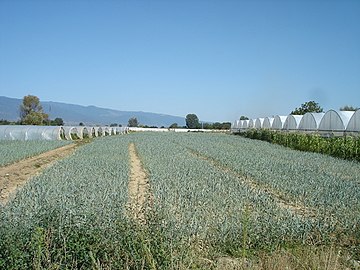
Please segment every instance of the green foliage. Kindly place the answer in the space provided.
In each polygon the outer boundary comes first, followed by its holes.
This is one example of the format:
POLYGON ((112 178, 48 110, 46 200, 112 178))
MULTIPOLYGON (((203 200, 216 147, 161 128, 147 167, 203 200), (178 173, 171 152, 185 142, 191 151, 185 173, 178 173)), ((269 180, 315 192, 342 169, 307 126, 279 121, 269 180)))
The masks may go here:
POLYGON ((138 127, 139 123, 136 117, 133 117, 129 119, 128 122, 128 127, 138 127))
POLYGON ((54 120, 50 120, 49 124, 53 126, 63 126, 64 124, 64 122, 62 118, 55 118, 54 120))
POLYGON ((170 125, 169 128, 179 128, 178 124, 176 123, 174 123, 170 125))
POLYGON ((249 120, 249 118, 245 116, 240 116, 240 120, 249 120))
POLYGON ((190 129, 197 129, 201 128, 201 123, 200 125, 199 120, 196 114, 187 114, 186 117, 186 127, 190 129))
POLYGON ((321 108, 319 104, 314 101, 309 101, 302 104, 301 103, 301 107, 297 108, 289 114, 296 115, 303 115, 306 113, 311 112, 318 113, 323 112, 323 108, 321 108))
POLYGON ((359 107, 355 107, 347 105, 344 106, 339 109, 341 111, 355 111, 359 109, 359 107))
POLYGON ((44 113, 43 114, 43 109, 37 96, 29 95, 28 96, 24 96, 23 101, 23 102, 20 106, 20 113, 21 123, 25 125, 41 125, 47 122, 48 122, 48 115, 44 113))
POLYGON ((328 138, 315 134, 288 133, 265 130, 257 130, 253 129, 239 134, 248 138, 261 140, 285 146, 296 150, 312 152, 324 154, 339 158, 360 161, 360 137, 355 137, 349 136, 328 138))

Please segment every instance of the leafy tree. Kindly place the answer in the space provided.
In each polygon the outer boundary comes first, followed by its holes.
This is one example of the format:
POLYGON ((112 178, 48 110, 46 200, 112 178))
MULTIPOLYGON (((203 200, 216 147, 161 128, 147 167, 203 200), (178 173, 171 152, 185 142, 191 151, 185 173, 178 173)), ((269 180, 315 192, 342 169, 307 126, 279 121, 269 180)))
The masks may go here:
POLYGON ((114 123, 110 124, 110 127, 117 127, 119 125, 117 123, 114 123))
POLYGON ((241 120, 249 120, 249 118, 245 116, 241 116, 240 119, 241 120))
POLYGON ((0 125, 9 125, 12 123, 10 121, 3 119, 0 120, 0 125))
POLYGON ((302 115, 308 112, 310 112, 319 113, 324 111, 323 108, 321 108, 319 104, 314 101, 310 101, 303 103, 300 108, 296 108, 295 110, 290 113, 293 115, 302 115))
POLYGON ((79 126, 84 126, 84 124, 85 123, 81 122, 80 121, 79 126))
POLYGON ((221 129, 226 130, 231 128, 231 123, 229 122, 223 122, 221 126, 221 129))
POLYGON ((359 109, 360 108, 356 107, 345 105, 345 106, 340 108, 340 111, 355 111, 359 109))
POLYGON ((20 106, 20 112, 21 124, 30 125, 41 125, 48 121, 48 115, 44 113, 38 97, 31 95, 27 95, 29 96, 24 96, 23 101, 23 102, 20 106))
POLYGON ((62 118, 55 118, 54 120, 50 121, 50 124, 56 126, 63 126, 64 124, 64 122, 62 118))
POLYGON ((169 128, 178 128, 178 124, 176 123, 174 123, 170 125, 169 128))
POLYGON ((133 117, 129 119, 128 122, 128 127, 138 127, 139 123, 136 117, 133 117))
POLYGON ((187 114, 186 119, 186 124, 187 128, 191 129, 195 129, 200 128, 200 125, 199 120, 196 114, 187 114))

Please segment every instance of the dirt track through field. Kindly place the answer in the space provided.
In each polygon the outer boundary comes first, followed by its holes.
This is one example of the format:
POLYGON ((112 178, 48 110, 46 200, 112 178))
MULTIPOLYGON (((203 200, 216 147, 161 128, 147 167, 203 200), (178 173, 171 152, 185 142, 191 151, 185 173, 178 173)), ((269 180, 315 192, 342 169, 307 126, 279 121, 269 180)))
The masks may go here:
POLYGON ((130 169, 130 177, 128 186, 129 198, 128 207, 129 215, 136 220, 141 224, 146 224, 146 213, 151 206, 151 202, 152 200, 151 196, 149 179, 147 174, 143 167, 139 156, 134 143, 129 143, 130 169))
POLYGON ((24 159, 12 164, 0 167, 0 204, 6 204, 11 194, 15 192, 17 189, 22 187, 30 178, 39 173, 59 159, 67 156, 74 152, 76 144, 70 144, 29 158, 24 159))
POLYGON ((261 183, 247 176, 245 176, 222 164, 217 160, 211 157, 209 157, 191 148, 185 146, 189 152, 198 158, 207 161, 215 167, 227 173, 231 174, 237 178, 243 183, 247 185, 252 189, 260 190, 273 198, 279 207, 287 209, 295 213, 308 218, 316 217, 315 211, 312 209, 299 204, 294 203, 289 201, 291 200, 286 199, 285 195, 280 193, 279 191, 275 190, 267 185, 261 183))

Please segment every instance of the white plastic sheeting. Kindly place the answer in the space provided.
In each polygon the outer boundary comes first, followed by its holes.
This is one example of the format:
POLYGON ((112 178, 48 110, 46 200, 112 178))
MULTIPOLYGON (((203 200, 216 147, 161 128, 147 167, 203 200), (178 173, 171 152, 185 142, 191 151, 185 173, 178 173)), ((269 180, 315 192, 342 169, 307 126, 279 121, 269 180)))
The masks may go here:
POLYGON ((0 125, 0 140, 58 140, 65 139, 67 140, 82 139, 85 137, 94 137, 112 135, 119 134, 123 134, 128 132, 128 127, 96 127, 74 126, 41 126, 19 125, 0 125))
POLYGON ((322 134, 331 134, 338 135, 343 133, 360 134, 360 108, 356 111, 342 111, 330 110, 325 113, 307 113, 303 115, 292 115, 284 116, 278 115, 274 117, 257 118, 257 119, 234 121, 234 128, 240 129, 242 131, 253 128, 258 129, 285 130, 289 131, 290 130, 304 132, 318 132, 322 134))
POLYGON ((276 130, 280 130, 283 129, 285 121, 286 121, 287 116, 283 116, 277 115, 274 118, 273 124, 272 125, 272 129, 276 130))
POLYGON ((359 109, 352 115, 351 119, 350 119, 346 129, 347 132, 360 132, 360 109, 359 109))
POLYGON ((245 129, 249 128, 249 124, 250 120, 241 120, 241 124, 242 123, 240 127, 241 129, 245 129))
POLYGON ((284 123, 283 129, 286 130, 297 130, 299 126, 300 122, 303 117, 303 115, 288 115, 284 123))
POLYGON ((253 119, 250 119, 248 123, 248 128, 255 128, 255 121, 257 120, 253 119))
POLYGON ((273 120, 274 122, 274 117, 266 117, 264 118, 263 127, 265 129, 270 129, 272 128, 273 120))
POLYGON ((325 114, 321 120, 319 127, 319 131, 345 131, 350 120, 354 113, 354 111, 340 111, 330 110, 325 113, 325 114))
POLYGON ((41 126, 19 125, 2 125, 0 128, 0 139, 3 140, 61 140, 61 138, 64 133, 63 127, 59 126, 41 126))
POLYGON ((320 128, 319 127, 321 120, 325 114, 326 113, 308 113, 304 114, 299 124, 299 125, 298 129, 304 131, 316 131, 320 128))
POLYGON ((264 118, 257 118, 255 121, 255 126, 253 126, 257 129, 259 129, 263 128, 264 118))

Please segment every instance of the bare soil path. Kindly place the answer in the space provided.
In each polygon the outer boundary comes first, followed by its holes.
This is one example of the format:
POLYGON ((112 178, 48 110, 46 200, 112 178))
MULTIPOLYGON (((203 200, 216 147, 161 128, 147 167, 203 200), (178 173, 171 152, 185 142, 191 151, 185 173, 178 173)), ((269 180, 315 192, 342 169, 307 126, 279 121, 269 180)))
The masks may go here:
POLYGON ((130 177, 128 187, 129 196, 129 200, 128 205, 129 215, 139 222, 141 224, 146 224, 146 211, 148 211, 152 200, 151 196, 149 179, 147 174, 143 167, 134 143, 129 143, 130 168, 130 177))
POLYGON ((77 145, 78 144, 70 144, 29 158, 24 159, 12 164, 0 167, 0 204, 6 204, 8 200, 10 195, 25 184, 30 178, 39 173, 59 159, 63 158, 73 153, 77 145))

